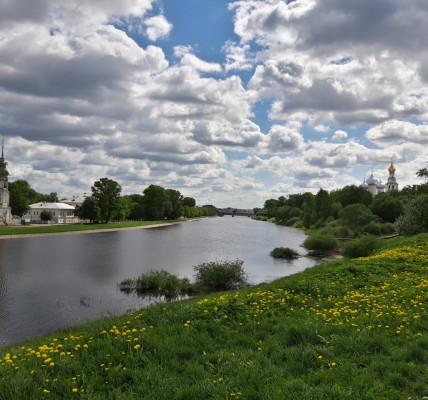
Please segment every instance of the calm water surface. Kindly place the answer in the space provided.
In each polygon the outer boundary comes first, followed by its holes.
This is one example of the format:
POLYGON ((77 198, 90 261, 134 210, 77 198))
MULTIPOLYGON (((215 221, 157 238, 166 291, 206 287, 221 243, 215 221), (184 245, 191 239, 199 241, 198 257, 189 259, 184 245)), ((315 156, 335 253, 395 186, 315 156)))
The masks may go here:
POLYGON ((305 257, 290 261, 272 259, 268 253, 275 247, 291 247, 303 255, 307 252, 300 246, 306 237, 301 231, 243 217, 231 217, 225 216, 158 228, 72 235, 17 238, 0 240, 0 346, 38 336, 60 329, 80 324, 90 319, 137 309, 157 299, 128 295, 118 290, 118 283, 124 279, 137 277, 144 272, 161 269, 193 280, 193 267, 203 262, 236 258, 244 260, 244 268, 253 284, 271 280, 303 270, 314 265, 316 261, 305 257))

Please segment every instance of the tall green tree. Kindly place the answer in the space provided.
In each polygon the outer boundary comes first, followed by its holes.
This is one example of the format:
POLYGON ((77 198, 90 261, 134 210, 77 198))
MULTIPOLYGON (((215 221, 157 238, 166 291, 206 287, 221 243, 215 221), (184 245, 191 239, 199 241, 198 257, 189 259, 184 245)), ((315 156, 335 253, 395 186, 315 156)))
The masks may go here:
POLYGON ((358 203, 363 204, 367 206, 372 203, 373 197, 371 193, 365 189, 354 185, 348 185, 341 189, 331 192, 330 195, 333 202, 340 202, 344 208, 348 205, 358 203))
POLYGON ((385 222, 389 222, 393 223, 402 213, 404 208, 402 201, 398 198, 392 196, 388 193, 380 193, 374 198, 373 203, 371 207, 373 213, 381 218, 385 222))
POLYGON ((168 198, 166 202, 164 211, 166 219, 176 219, 183 215, 183 210, 182 203, 183 197, 178 190, 168 189, 166 191, 168 198))
POLYGON ((24 180, 17 180, 13 182, 9 182, 8 187, 10 194, 10 205, 12 214, 22 217, 29 209, 29 205, 36 202, 40 201, 41 195, 31 188, 28 182, 24 180))
POLYGON ((326 190, 322 189, 320 189, 315 197, 315 207, 316 219, 320 219, 324 221, 331 215, 332 211, 332 202, 331 198, 329 194, 326 190))
POLYGON ((428 232, 428 195, 422 195, 417 197, 407 204, 402 215, 398 218, 396 224, 398 233, 401 235, 414 235, 419 233, 428 232))
POLYGON ((117 182, 108 178, 102 178, 98 181, 94 182, 93 187, 91 185, 92 195, 96 200, 100 209, 101 218, 106 224, 110 221, 119 199, 122 188, 117 182))
POLYGON ((128 196, 123 196, 118 199, 115 210, 113 214, 113 218, 119 220, 123 220, 128 219, 131 214, 133 204, 132 199, 128 196))
POLYGON ((101 213, 98 204, 97 200, 91 196, 87 196, 83 202, 80 206, 76 207, 75 213, 80 219, 84 220, 88 220, 92 223, 100 220, 101 213))
POLYGON ((163 219, 164 215, 165 206, 167 202, 168 198, 167 192, 163 187, 156 185, 151 185, 145 189, 144 192, 144 195, 145 219, 150 220, 158 220, 163 219))

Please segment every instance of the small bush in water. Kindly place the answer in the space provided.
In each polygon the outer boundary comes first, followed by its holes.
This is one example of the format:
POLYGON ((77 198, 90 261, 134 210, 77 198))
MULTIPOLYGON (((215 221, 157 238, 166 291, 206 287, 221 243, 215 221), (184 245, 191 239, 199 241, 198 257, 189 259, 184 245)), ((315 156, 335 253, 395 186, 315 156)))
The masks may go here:
POLYGON ((311 251, 320 252, 331 250, 338 248, 338 242, 336 238, 330 235, 321 235, 315 233, 309 237, 304 241, 303 246, 307 249, 311 251))
POLYGON ((235 289, 245 286, 247 281, 247 275, 243 269, 243 265, 244 261, 237 259, 233 261, 218 261, 202 263, 194 267, 194 271, 196 272, 196 284, 211 291, 221 291, 235 289))
POLYGON ((299 253, 298 253, 294 250, 290 248, 280 247, 278 247, 273 249, 269 254, 275 258, 283 258, 290 259, 297 258, 299 257, 299 253))

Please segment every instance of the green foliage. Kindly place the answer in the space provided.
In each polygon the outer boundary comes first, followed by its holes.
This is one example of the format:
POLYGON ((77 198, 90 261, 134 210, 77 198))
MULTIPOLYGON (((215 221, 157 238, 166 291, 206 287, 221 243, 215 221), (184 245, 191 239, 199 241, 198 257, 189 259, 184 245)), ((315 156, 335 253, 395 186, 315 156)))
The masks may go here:
POLYGON ((125 289, 132 288, 135 284, 135 289, 138 293, 157 292, 170 295, 175 294, 181 294, 189 292, 191 286, 188 278, 181 279, 176 275, 164 270, 156 271, 151 270, 150 272, 143 274, 138 278, 134 280, 127 279, 121 282, 121 288, 127 290, 125 289))
POLYGON ((372 203, 373 197, 370 192, 363 188, 353 185, 348 185, 341 189, 331 192, 332 202, 340 202, 344 208, 345 207, 351 204, 357 204, 355 203, 363 204, 367 206, 372 203))
POLYGON ((145 189, 144 192, 144 195, 145 219, 152 220, 158 220, 163 218, 164 214, 165 206, 168 200, 168 195, 166 191, 163 187, 156 185, 151 185, 145 189))
POLYGON ((353 230, 356 230, 368 224, 377 218, 373 215, 369 208, 363 204, 358 203, 354 203, 346 206, 339 213, 339 218, 342 225, 349 227, 353 230))
POLYGON ((168 189, 166 191, 167 196, 167 200, 165 204, 164 210, 164 214, 167 219, 176 219, 183 215, 183 208, 182 203, 183 197, 178 190, 168 189))
POLYGON ((113 219, 122 221, 128 219, 131 214, 133 205, 132 199, 128 196, 121 196, 117 201, 113 215, 112 214, 113 219))
POLYGON ((247 275, 243 268, 244 261, 237 259, 233 261, 216 261, 203 263, 194 267, 196 282, 198 285, 211 291, 221 291, 239 288, 245 286, 247 281, 247 275))
POLYGON ((7 167, 8 163, 2 158, 0 158, 0 178, 7 178, 9 175, 9 171, 8 173, 7 167))
POLYGON ((100 216, 107 224, 111 219, 114 211, 115 211, 117 203, 119 199, 122 188, 117 182, 108 178, 102 178, 98 181, 94 182, 94 184, 91 188, 92 192, 92 197, 97 201, 100 212, 100 216))
POLYGON ((388 193, 380 193, 374 198, 373 203, 371 207, 372 212, 376 215, 380 217, 384 222, 389 222, 393 223, 403 212, 403 202, 398 198, 393 197, 388 193))
POLYGON ((76 207, 75 214, 82 220, 88 220, 92 223, 96 221, 99 221, 101 217, 101 213, 100 208, 96 199, 92 196, 88 196, 79 207, 76 207))
POLYGON ((423 195, 417 197, 409 203, 405 207, 403 215, 399 217, 396 224, 397 230, 400 235, 406 235, 406 236, 418 234, 419 233, 428 232, 428 195, 423 195))
POLYGON ((362 230, 365 233, 373 235, 381 235, 382 231, 382 225, 379 223, 372 221, 371 222, 363 227, 362 230))
POLYGON ((50 211, 46 210, 42 210, 40 213, 40 219, 45 222, 53 220, 52 219, 52 213, 50 211))
POLYGON ((290 259, 297 258, 299 257, 299 253, 294 250, 290 248, 280 247, 278 247, 273 249, 270 253, 271 256, 275 258, 281 258, 290 259))
POLYGON ((333 236, 329 235, 323 235, 316 233, 311 235, 304 241, 303 246, 307 249, 311 251, 320 252, 332 250, 338 248, 338 243, 337 239, 333 236))
POLYGON ((9 182, 8 187, 10 194, 10 205, 11 209, 13 215, 17 215, 21 217, 29 210, 29 205, 37 202, 42 201, 43 195, 38 193, 33 189, 32 189, 27 181, 23 180, 17 180, 13 182, 9 182))
POLYGON ((343 246, 342 253, 345 257, 352 258, 363 257, 367 257, 373 253, 373 252, 380 247, 379 239, 372 235, 365 235, 359 238, 348 242, 343 246))
POLYGON ((427 167, 421 169, 417 171, 416 175, 419 177, 427 179, 428 177, 428 162, 426 162, 427 167))

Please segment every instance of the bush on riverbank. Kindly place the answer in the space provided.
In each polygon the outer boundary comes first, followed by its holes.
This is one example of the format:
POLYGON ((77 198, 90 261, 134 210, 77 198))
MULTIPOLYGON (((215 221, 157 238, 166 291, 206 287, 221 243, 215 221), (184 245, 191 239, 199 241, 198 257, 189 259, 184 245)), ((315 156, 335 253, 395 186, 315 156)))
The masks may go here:
POLYGON ((355 260, 337 260, 273 282, 242 290, 206 296, 196 300, 155 305, 135 313, 97 320, 77 328, 0 349, 0 398, 9 399, 83 398, 92 399, 274 399, 291 398, 302 399, 422 399, 428 392, 426 373, 428 341, 428 315, 425 303, 427 286, 428 233, 410 239, 396 238, 383 242, 384 250, 371 257, 355 260))
POLYGON ((350 258, 367 257, 373 253, 373 252, 380 247, 379 239, 375 236, 371 235, 365 235, 357 239, 347 242, 343 247, 342 252, 343 256, 350 258))
POLYGON ((241 288, 247 284, 247 275, 243 268, 244 261, 237 259, 233 261, 218 261, 202 263, 194 267, 195 272, 196 284, 208 291, 221 291, 241 288))
POLYGON ((271 256, 275 258, 293 259, 299 257, 299 253, 294 250, 290 248, 278 247, 279 248, 274 248, 270 253, 271 256))
POLYGON ((317 233, 313 233, 304 241, 303 246, 308 250, 318 253, 329 252, 329 251, 337 249, 339 245, 337 240, 334 236, 328 235, 324 235, 317 233))

